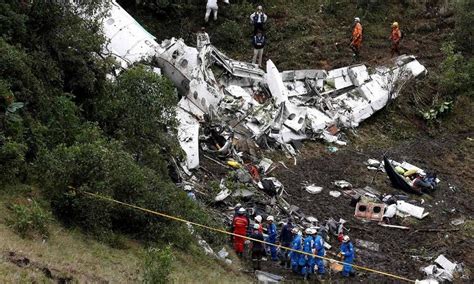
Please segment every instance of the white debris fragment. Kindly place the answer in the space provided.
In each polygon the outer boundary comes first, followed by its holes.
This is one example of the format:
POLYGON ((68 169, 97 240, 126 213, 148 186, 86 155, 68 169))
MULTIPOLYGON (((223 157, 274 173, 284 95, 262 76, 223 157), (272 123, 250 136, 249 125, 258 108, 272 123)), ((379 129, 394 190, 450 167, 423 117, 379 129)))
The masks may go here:
POLYGON ((335 185, 340 188, 351 188, 352 186, 352 184, 344 180, 338 180, 334 182, 335 185))
POLYGON ((338 191, 330 191, 329 193, 331 196, 336 198, 340 196, 342 193, 338 191))
POLYGON ((224 259, 227 258, 227 257, 229 254, 225 248, 224 246, 217 254, 220 258, 224 259))
POLYGON ((448 273, 453 274, 456 269, 457 266, 458 265, 450 261, 443 255, 439 255, 437 259, 436 258, 435 263, 439 264, 442 268, 446 270, 448 273))
POLYGON ((425 213, 423 207, 418 207, 420 206, 413 205, 404 201, 397 201, 397 210, 398 210, 404 213, 410 214, 410 215, 419 219, 422 219, 426 217, 429 213, 427 212, 425 213))
POLYGON ((323 189, 323 187, 317 186, 313 184, 306 186, 305 189, 308 193, 312 194, 316 194, 321 192, 323 189))

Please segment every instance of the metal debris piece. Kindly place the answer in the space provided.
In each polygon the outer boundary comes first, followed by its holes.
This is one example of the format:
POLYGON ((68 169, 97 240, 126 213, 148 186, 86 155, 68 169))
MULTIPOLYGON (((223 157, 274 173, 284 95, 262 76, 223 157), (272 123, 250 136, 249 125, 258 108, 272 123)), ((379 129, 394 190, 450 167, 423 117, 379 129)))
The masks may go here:
POLYGON ((257 271, 256 269, 255 274, 259 283, 266 283, 264 284, 271 283, 278 283, 284 279, 282 276, 276 275, 271 273, 258 270, 257 271))
POLYGON ((344 180, 337 180, 339 181, 335 181, 334 183, 337 187, 345 189, 343 188, 351 188, 352 186, 352 184, 344 180))
POLYGON ((217 254, 220 258, 224 259, 227 258, 227 257, 229 254, 225 248, 224 246, 217 254))
POLYGON ((397 201, 397 210, 398 210, 404 213, 410 214, 410 215, 419 219, 423 219, 425 217, 430 213, 426 212, 425 214, 423 207, 416 206, 411 204, 404 201, 397 201))
POLYGON ((323 189, 323 187, 317 186, 313 184, 306 186, 305 189, 308 193, 312 194, 316 194, 321 192, 323 189))
POLYGON ((374 251, 378 252, 380 249, 380 245, 377 243, 363 240, 357 239, 355 241, 357 246, 360 247, 368 249, 374 251))
POLYGON ((342 193, 338 191, 330 191, 329 194, 334 197, 336 198, 340 196, 342 193))
POLYGON ((465 220, 462 216, 461 218, 453 219, 451 222, 452 225, 457 226, 461 225, 465 223, 465 220))
POLYGON ((454 263, 450 261, 443 255, 439 255, 435 261, 435 263, 439 264, 439 265, 449 273, 452 274, 456 270, 457 264, 454 263))

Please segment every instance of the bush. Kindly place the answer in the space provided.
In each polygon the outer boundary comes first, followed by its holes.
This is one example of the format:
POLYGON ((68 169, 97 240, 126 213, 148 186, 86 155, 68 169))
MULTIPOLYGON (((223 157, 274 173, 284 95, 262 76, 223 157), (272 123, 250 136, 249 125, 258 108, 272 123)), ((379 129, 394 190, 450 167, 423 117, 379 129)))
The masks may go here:
POLYGON ((474 60, 473 58, 466 60, 462 54, 456 51, 454 42, 448 42, 443 45, 442 50, 445 56, 445 58, 441 64, 440 69, 441 73, 440 78, 440 90, 443 95, 454 98, 457 96, 465 94, 473 96, 474 90, 474 60))
POLYGON ((243 40, 245 38, 241 28, 237 22, 232 20, 227 20, 216 28, 215 34, 212 38, 212 44, 224 50, 229 51, 234 51, 246 46, 250 47, 250 37, 247 43, 243 40))
POLYGON ((10 208, 12 212, 10 217, 7 221, 8 226, 16 232, 22 237, 32 237, 35 233, 39 233, 43 239, 49 236, 48 224, 51 219, 49 212, 40 207, 38 203, 34 199, 28 204, 13 204, 10 208))
POLYGON ((167 246, 161 249, 153 248, 148 249, 145 258, 144 269, 143 282, 155 284, 156 283, 169 283, 170 281, 171 268, 174 258, 172 254, 171 246, 167 246))
POLYGON ((0 180, 0 184, 14 184, 17 180, 17 178, 25 168, 25 155, 27 150, 27 146, 21 143, 13 141, 0 141, 0 169, 1 173, 0 180))

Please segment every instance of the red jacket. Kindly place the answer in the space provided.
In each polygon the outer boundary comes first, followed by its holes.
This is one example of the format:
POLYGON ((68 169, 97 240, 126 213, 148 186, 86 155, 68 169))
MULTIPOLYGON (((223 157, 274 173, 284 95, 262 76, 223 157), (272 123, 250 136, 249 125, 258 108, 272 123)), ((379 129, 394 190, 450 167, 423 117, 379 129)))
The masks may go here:
POLYGON ((243 215, 239 215, 234 218, 233 223, 234 233, 237 234, 242 235, 246 235, 248 224, 248 219, 243 215))

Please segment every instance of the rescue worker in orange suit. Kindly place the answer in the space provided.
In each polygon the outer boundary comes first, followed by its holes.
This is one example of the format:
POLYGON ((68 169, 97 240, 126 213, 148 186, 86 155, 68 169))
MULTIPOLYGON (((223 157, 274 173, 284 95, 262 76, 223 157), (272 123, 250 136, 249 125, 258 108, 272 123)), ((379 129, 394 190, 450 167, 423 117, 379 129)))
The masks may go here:
MULTIPOLYGON (((246 236, 249 223, 248 219, 245 215, 246 211, 245 208, 241 207, 238 211, 238 215, 233 219, 233 233, 237 235, 244 236, 246 236)), ((237 236, 234 236, 233 240, 234 248, 234 249, 238 256, 243 256, 245 238, 237 236)))
POLYGON ((362 26, 360 23, 360 18, 356 17, 354 19, 354 27, 352 33, 351 41, 350 46, 353 52, 354 52, 353 57, 355 61, 358 61, 359 59, 360 50, 362 42, 362 26))
POLYGON ((393 57, 395 53, 399 56, 400 55, 399 44, 402 36, 400 31, 398 22, 394 22, 392 25, 392 29, 391 34, 389 38, 390 39, 392 44, 391 47, 391 56, 393 57))

